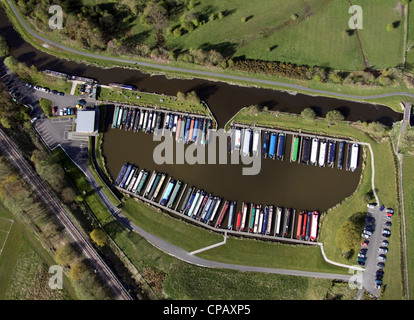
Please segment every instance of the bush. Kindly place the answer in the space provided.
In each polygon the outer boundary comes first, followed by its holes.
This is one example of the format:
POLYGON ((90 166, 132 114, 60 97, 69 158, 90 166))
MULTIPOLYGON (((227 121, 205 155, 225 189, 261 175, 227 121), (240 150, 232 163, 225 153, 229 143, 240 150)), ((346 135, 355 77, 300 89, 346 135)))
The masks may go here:
POLYGON ((107 237, 106 232, 100 229, 94 229, 90 234, 91 237, 94 242, 100 247, 106 246, 105 245, 107 241, 107 237))
POLYGON ((316 114, 314 110, 311 108, 307 108, 305 109, 301 112, 301 116, 306 119, 310 120, 314 120, 316 118, 316 114))
POLYGON ((340 111, 336 110, 331 110, 333 111, 329 111, 326 115, 326 120, 330 122, 336 122, 345 120, 343 115, 340 111))

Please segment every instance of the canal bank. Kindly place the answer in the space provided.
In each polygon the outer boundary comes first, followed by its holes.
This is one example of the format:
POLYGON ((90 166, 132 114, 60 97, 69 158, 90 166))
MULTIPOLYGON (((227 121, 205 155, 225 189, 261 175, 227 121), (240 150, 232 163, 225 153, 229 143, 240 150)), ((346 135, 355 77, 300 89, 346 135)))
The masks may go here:
POLYGON ((109 68, 105 69, 72 61, 60 59, 41 51, 24 41, 13 28, 5 13, 1 9, 0 14, 0 28, 4 37, 10 44, 12 55, 21 62, 34 65, 40 70, 53 70, 64 73, 95 79, 100 83, 105 85, 113 82, 122 83, 135 86, 142 91, 175 96, 178 91, 185 92, 195 91, 199 97, 207 103, 221 127, 242 108, 252 105, 266 107, 270 110, 286 112, 299 114, 305 107, 313 107, 319 116, 325 116, 327 112, 337 109, 343 113, 347 121, 377 121, 391 126, 393 122, 401 120, 402 115, 385 106, 381 105, 307 95, 250 87, 244 87, 217 81, 210 81, 198 78, 190 79, 170 79, 163 75, 149 75, 136 70, 121 68, 109 68))

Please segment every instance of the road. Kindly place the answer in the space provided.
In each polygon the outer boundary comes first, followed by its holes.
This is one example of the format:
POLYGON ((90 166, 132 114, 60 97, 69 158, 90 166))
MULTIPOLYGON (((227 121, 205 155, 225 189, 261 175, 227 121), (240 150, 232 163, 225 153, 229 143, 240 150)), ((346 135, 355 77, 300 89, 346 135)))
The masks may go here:
POLYGON ((42 180, 37 175, 34 170, 23 157, 16 146, 0 128, 0 149, 5 156, 9 159, 19 172, 23 178, 33 189, 45 205, 56 217, 60 223, 64 226, 67 233, 79 247, 97 271, 114 294, 116 299, 123 300, 132 300, 132 298, 117 278, 99 255, 90 242, 82 233, 62 206, 59 201, 42 180))
POLYGON ((238 76, 206 71, 175 67, 163 64, 138 61, 134 60, 124 59, 85 52, 71 48, 50 40, 38 34, 28 27, 24 20, 15 6, 10 0, 7 1, 14 14, 23 28, 32 36, 45 43, 65 51, 90 58, 125 64, 130 64, 138 66, 154 68, 165 71, 186 73, 191 74, 197 77, 218 78, 225 80, 232 80, 263 84, 268 85, 284 87, 291 90, 298 90, 313 94, 334 96, 338 98, 353 99, 375 99, 396 96, 414 97, 414 93, 406 92, 395 92, 373 95, 363 95, 365 96, 338 93, 322 90, 313 89, 294 84, 286 83, 277 81, 238 76))

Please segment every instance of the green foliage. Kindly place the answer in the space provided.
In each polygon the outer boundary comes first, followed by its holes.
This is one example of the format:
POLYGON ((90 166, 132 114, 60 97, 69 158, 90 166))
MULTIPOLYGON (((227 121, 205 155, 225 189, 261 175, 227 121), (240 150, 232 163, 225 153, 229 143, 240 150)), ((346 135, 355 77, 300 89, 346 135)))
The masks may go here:
POLYGON ((306 119, 310 120, 314 120, 316 118, 316 114, 313 108, 306 108, 301 112, 301 116, 306 119))
POLYGON ((233 69, 250 73, 254 73, 263 74, 271 76, 281 76, 296 79, 303 80, 307 80, 307 73, 309 72, 309 68, 305 66, 298 66, 293 64, 271 61, 247 60, 236 60, 232 67, 233 69))
POLYGON ((55 259, 59 264, 63 266, 67 266, 71 264, 78 256, 78 254, 72 246, 72 245, 68 243, 62 246, 58 249, 56 250, 55 255, 55 259))
POLYGON ((333 111, 329 111, 326 115, 326 120, 330 122, 337 122, 345 120, 343 115, 340 111, 336 110, 331 110, 333 111))
POLYGON ((7 42, 2 35, 1 37, 0 35, 0 57, 6 57, 10 55, 10 48, 7 42))
POLYGON ((105 245, 107 241, 107 237, 106 232, 100 229, 94 229, 90 234, 91 239, 100 247, 106 246, 105 245))
POLYGON ((349 253, 357 247, 361 240, 361 234, 366 213, 356 213, 343 223, 338 230, 336 235, 335 242, 338 247, 342 249, 344 255, 349 255, 349 253))

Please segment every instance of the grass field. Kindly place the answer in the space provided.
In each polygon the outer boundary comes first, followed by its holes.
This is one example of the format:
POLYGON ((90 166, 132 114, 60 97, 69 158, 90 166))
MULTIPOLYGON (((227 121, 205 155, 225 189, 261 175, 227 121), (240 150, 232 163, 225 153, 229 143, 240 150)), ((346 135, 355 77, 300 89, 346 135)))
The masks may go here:
POLYGON ((406 229, 407 239, 408 257, 408 272, 409 276, 408 280, 410 285, 409 288, 410 299, 414 294, 414 288, 412 284, 414 281, 414 256, 412 246, 414 247, 414 186, 412 182, 412 178, 414 177, 414 156, 405 156, 403 160, 403 182, 405 205, 406 229))
MULTIPOLYGON (((348 28, 348 22, 352 15, 348 13, 350 6, 349 1, 313 0, 304 2, 300 0, 282 1, 261 0, 241 3, 237 0, 213 0, 211 1, 200 1, 194 10, 205 15, 222 11, 227 12, 222 19, 211 21, 178 38, 173 35, 167 37, 167 46, 180 49, 199 48, 209 48, 219 50, 223 55, 270 61, 283 61, 303 65, 327 67, 344 70, 363 70, 365 66, 360 47, 360 43, 356 34, 349 36, 344 34, 348 28), (242 17, 248 17, 247 22, 241 22, 242 17)), ((353 5, 360 5, 363 10, 363 29, 359 31, 363 50, 370 64, 378 68, 394 67, 401 63, 403 58, 403 19, 398 0, 366 0, 364 1, 353 1, 353 5), (391 32, 386 31, 386 25, 400 20, 399 26, 391 32)))
POLYGON ((10 230, 7 239, 0 237, 0 246, 4 245, 3 249, 0 253, 0 300, 64 300, 71 299, 69 292, 73 292, 70 286, 64 278, 64 290, 51 290, 48 285, 49 277, 51 276, 48 272, 49 266, 55 264, 51 256, 43 249, 38 241, 27 231, 25 226, 15 219, 10 229, 10 221, 13 217, 0 201, 0 227, 10 230), (8 240, 2 243, 1 240, 8 240), (8 223, 1 222, 6 220, 8 223))

